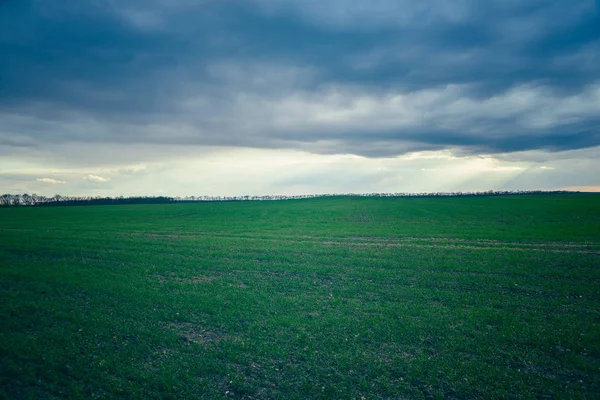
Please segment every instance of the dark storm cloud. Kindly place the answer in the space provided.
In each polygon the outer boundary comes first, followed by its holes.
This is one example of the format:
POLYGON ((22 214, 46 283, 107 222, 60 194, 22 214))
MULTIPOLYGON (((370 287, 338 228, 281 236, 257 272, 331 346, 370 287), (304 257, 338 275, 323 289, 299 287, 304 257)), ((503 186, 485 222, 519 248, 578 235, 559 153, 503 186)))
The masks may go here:
POLYGON ((236 146, 264 148, 289 147, 325 153, 352 153, 373 156, 396 155, 407 151, 454 148, 472 152, 509 152, 534 149, 561 150, 599 146, 600 84, 600 19, 594 2, 435 0, 419 3, 411 1, 288 0, 218 1, 122 1, 98 0, 89 2, 16 0, 5 3, 0 9, 0 152, 8 152, 12 146, 44 147, 47 143, 145 143, 236 146))

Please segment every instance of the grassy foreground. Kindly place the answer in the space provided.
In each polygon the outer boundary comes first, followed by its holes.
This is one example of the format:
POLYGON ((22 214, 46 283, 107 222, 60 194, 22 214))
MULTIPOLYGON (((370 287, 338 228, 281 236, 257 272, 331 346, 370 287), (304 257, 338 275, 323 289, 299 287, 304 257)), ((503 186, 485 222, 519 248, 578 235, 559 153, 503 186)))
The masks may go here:
POLYGON ((295 399, 448 398, 600 398, 600 195, 575 194, 478 198, 336 198, 273 202, 207 203, 194 204, 0 209, 0 397, 13 399, 94 398, 288 398, 295 399))

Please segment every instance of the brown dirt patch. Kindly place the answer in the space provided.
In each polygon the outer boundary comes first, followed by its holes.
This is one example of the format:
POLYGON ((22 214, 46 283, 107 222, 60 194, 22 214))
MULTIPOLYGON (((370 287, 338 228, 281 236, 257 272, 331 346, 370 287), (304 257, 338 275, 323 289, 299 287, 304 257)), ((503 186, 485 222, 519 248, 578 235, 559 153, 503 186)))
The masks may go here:
POLYGON ((203 344, 211 342, 216 342, 225 339, 226 335, 209 330, 199 325, 191 323, 168 323, 167 327, 177 332, 177 333, 184 341, 192 343, 203 344))

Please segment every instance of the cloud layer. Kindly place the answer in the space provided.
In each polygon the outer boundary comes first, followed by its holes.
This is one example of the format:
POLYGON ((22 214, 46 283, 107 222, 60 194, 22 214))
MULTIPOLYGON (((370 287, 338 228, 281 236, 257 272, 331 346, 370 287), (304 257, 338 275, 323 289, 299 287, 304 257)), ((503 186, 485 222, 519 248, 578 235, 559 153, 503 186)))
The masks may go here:
POLYGON ((202 156, 215 148, 266 149, 328 155, 345 154, 388 159, 416 152, 452 150, 453 154, 466 157, 485 155, 501 158, 537 157, 600 146, 600 18, 595 1, 517 0, 433 0, 422 2, 399 0, 210 0, 138 1, 95 0, 87 2, 23 0, 5 2, 0 8, 0 103, 0 155, 24 166, 17 172, 27 174, 26 166, 76 169, 87 185, 110 183, 100 170, 202 156))

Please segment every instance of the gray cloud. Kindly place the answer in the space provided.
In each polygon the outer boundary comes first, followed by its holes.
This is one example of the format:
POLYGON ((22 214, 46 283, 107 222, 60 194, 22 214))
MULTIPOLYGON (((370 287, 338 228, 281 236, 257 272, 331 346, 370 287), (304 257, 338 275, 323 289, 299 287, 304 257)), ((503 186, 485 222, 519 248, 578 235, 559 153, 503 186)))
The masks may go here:
POLYGON ((540 150, 554 152, 600 146, 600 20, 594 1, 571 3, 551 0, 511 1, 438 0, 422 3, 408 1, 290 0, 142 2, 138 1, 46 2, 31 0, 8 2, 0 9, 0 51, 7 56, 0 59, 0 154, 44 159, 50 164, 111 165, 166 159, 197 151, 188 147, 201 146, 297 149, 322 154, 356 154, 371 157, 390 157, 413 151, 451 149, 462 154, 501 154, 540 150))

